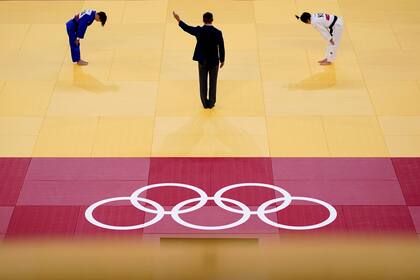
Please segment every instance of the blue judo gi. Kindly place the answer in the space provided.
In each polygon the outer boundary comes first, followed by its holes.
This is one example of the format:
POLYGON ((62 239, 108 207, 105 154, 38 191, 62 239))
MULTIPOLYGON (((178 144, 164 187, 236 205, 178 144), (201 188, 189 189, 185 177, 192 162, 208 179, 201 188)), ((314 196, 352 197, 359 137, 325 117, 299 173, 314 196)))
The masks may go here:
POLYGON ((78 38, 83 39, 86 31, 87 27, 92 24, 95 18, 96 11, 92 10, 85 10, 66 23, 67 32, 68 34, 70 47, 71 51, 72 61, 77 63, 80 59, 80 44, 78 45, 74 42, 78 38))

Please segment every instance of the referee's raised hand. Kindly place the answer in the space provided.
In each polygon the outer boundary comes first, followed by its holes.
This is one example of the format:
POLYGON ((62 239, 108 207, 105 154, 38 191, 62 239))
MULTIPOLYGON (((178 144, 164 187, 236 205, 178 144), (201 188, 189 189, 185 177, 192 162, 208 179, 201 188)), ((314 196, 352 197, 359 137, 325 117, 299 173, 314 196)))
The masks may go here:
POLYGON ((173 11, 173 15, 175 19, 176 19, 179 23, 180 19, 179 15, 174 12, 176 11, 173 11))

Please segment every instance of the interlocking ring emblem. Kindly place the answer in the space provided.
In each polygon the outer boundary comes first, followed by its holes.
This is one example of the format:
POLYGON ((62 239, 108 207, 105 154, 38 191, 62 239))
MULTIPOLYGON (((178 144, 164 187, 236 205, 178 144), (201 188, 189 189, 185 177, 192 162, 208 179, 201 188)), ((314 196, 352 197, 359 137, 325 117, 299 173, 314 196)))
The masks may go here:
POLYGON ((178 183, 160 183, 145 186, 140 188, 133 192, 131 196, 110 198, 98 201, 87 208, 85 212, 86 219, 92 224, 99 227, 112 230, 131 230, 145 228, 157 223, 166 215, 170 215, 178 224, 196 230, 213 231, 233 228, 244 224, 253 215, 258 216, 260 220, 267 224, 277 228, 292 230, 309 230, 323 227, 333 222, 337 216, 337 212, 335 208, 327 202, 317 199, 308 197, 294 196, 282 188, 274 185, 259 183, 242 183, 226 186, 217 191, 213 197, 209 197, 202 189, 191 185, 178 183), (308 201, 325 207, 329 212, 329 217, 325 220, 319 223, 311 225, 299 226, 286 225, 278 223, 268 218, 267 214, 278 212, 289 206, 294 200, 303 201, 308 201), (142 224, 127 226, 118 226, 106 224, 99 221, 95 218, 93 214, 96 208, 102 205, 117 201, 129 201, 136 209, 152 214, 156 214, 154 218, 142 224), (229 224, 217 226, 196 225, 188 222, 181 218, 181 214, 189 213, 197 210, 206 205, 207 201, 213 201, 221 208, 230 212, 242 215, 240 219, 229 224), (258 207, 256 211, 252 211, 247 205, 237 200, 229 198, 223 197, 223 194, 229 190, 247 187, 258 187, 271 189, 282 195, 282 197, 274 198, 263 203, 258 207), (146 191, 162 187, 171 187, 188 189, 197 193, 199 197, 184 200, 173 206, 171 210, 165 210, 164 207, 155 201, 140 196, 146 191), (268 210, 268 207, 279 203, 281 204, 268 210), (229 203, 237 206, 237 208, 224 204, 229 203), (195 203, 195 205, 185 208, 188 204, 195 203), (149 204, 152 208, 147 207, 143 204, 149 204))

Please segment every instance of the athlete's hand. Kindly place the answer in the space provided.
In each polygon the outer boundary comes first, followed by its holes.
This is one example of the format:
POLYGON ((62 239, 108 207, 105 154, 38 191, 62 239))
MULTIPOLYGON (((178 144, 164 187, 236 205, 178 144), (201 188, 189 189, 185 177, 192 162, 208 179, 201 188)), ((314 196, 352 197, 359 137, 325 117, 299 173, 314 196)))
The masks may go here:
POLYGON ((179 22, 180 20, 180 18, 178 14, 176 14, 173 10, 173 15, 175 19, 179 22))
POLYGON ((335 41, 334 43, 333 39, 331 39, 330 42, 332 45, 335 45, 335 41))
POLYGON ((220 68, 222 68, 224 66, 224 62, 221 62, 220 64, 220 68))
POLYGON ((80 41, 81 40, 77 39, 74 41, 76 45, 80 45, 80 41))

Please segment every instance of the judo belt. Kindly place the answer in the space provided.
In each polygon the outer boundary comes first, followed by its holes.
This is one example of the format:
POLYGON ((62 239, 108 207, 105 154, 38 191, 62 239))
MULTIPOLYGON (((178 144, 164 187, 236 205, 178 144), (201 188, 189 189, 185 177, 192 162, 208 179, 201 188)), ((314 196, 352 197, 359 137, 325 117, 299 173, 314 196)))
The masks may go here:
POLYGON ((333 36, 333 27, 335 24, 338 18, 339 17, 335 16, 334 17, 333 21, 329 27, 330 35, 333 36))

